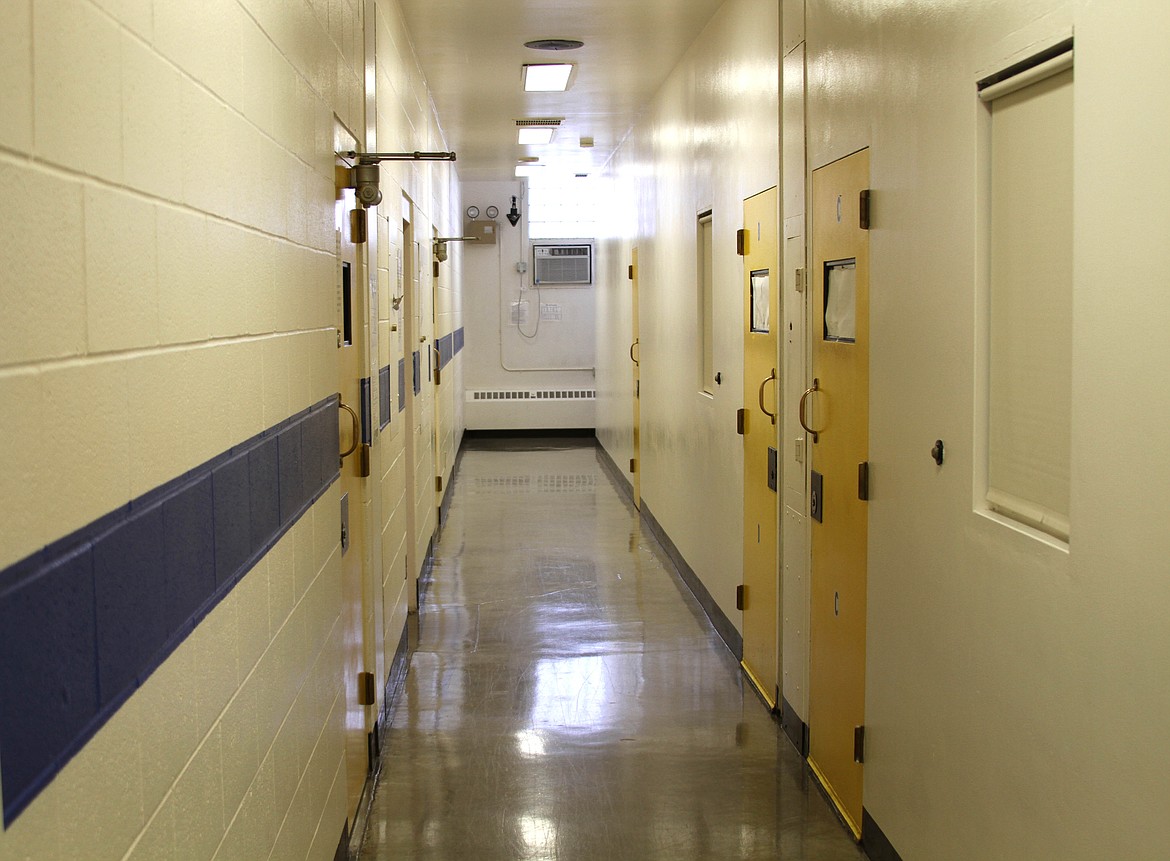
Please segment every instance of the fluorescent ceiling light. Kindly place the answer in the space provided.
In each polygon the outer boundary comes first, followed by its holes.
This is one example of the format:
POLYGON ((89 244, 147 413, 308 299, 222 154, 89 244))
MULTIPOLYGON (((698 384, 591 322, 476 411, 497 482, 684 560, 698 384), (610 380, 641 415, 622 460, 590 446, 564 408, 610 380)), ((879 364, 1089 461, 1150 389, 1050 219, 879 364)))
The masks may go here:
POLYGON ((518 132, 518 143, 521 145, 543 145, 551 143, 554 130, 551 128, 544 128, 537 127, 533 128, 521 128, 518 132))
POLYGON ((523 68, 524 72, 524 89, 528 92, 560 92, 565 91, 573 68, 573 64, 537 64, 533 65, 525 64, 523 68))
POLYGON ((522 177, 530 177, 538 174, 543 167, 543 165, 518 165, 515 169, 515 176, 519 178, 522 177))

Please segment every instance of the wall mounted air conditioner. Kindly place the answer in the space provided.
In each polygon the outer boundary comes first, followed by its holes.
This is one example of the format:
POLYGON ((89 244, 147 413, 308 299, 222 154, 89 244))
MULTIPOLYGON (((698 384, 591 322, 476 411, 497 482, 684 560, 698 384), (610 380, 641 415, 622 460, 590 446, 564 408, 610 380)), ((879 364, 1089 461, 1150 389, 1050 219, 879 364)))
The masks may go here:
POLYGON ((532 243, 533 266, 532 270, 534 287, 558 287, 587 286, 592 284, 592 245, 588 243, 532 243))

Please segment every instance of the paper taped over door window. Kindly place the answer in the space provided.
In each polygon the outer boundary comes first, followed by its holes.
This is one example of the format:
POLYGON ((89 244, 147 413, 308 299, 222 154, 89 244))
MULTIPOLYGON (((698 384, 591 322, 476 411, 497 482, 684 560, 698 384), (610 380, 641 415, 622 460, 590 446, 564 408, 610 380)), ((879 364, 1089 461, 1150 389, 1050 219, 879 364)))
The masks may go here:
POLYGON ((856 339, 856 266, 854 261, 826 264, 824 340, 853 343, 856 339))

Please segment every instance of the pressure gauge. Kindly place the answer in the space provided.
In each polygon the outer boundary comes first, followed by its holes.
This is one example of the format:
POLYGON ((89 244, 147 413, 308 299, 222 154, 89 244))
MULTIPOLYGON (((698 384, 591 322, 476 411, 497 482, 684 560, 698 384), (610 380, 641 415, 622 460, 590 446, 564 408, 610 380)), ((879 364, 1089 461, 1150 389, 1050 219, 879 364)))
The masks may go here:
POLYGON ((499 208, 493 205, 487 207, 486 212, 487 218, 493 220, 497 218, 499 214, 499 208))
POLYGON ((478 218, 480 214, 480 211, 478 207, 473 205, 467 207, 465 214, 469 220, 474 220, 478 218))

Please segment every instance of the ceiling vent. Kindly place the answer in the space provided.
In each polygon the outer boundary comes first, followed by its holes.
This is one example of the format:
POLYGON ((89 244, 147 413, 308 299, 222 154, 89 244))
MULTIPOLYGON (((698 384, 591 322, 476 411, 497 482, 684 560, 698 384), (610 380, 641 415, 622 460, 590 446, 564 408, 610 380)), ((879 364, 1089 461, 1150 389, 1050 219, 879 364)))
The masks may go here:
POLYGON ((584 43, 580 40, 570 39, 550 38, 552 39, 542 39, 530 41, 524 43, 525 47, 532 49, 550 51, 573 50, 583 47, 584 43))
POLYGON ((540 127, 550 127, 555 128, 560 126, 564 118, 522 118, 514 120, 517 128, 540 127))

